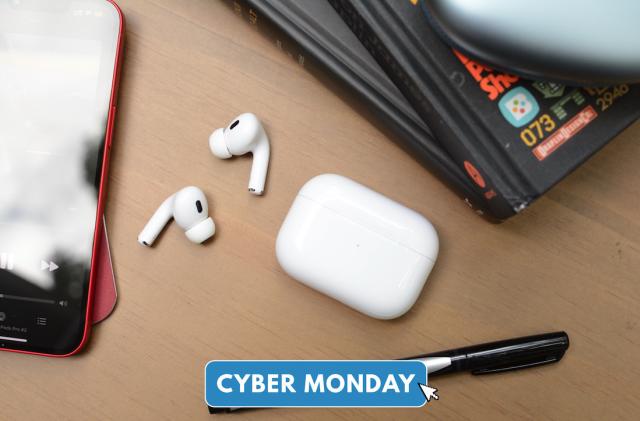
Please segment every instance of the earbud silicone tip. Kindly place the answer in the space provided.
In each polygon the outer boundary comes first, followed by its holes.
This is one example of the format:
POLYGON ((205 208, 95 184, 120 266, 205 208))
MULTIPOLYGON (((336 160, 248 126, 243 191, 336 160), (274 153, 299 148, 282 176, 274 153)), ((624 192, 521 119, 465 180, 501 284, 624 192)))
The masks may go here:
POLYGON ((185 232, 185 234, 189 240, 195 243, 202 243, 214 235, 215 231, 215 225, 211 217, 197 224, 193 227, 185 232))
POLYGON ((210 149, 215 156, 219 158, 226 159, 230 158, 232 155, 229 151, 226 145, 224 138, 224 129, 221 128, 214 131, 209 138, 209 143, 210 149))

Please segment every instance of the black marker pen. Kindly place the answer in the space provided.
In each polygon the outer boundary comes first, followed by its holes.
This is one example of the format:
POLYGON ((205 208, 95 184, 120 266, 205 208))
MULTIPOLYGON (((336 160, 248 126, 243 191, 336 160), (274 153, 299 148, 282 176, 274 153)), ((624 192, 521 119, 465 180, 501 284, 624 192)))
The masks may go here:
MULTIPOLYGON (((449 373, 468 371, 475 375, 482 374, 497 373, 539 366, 556 362, 560 360, 569 346, 569 337, 564 331, 556 332, 517 338, 499 341, 405 358, 402 360, 421 360, 426 362, 428 377, 449 373)), ((231 412, 244 408, 220 408, 208 407, 211 414, 218 413, 231 412)))

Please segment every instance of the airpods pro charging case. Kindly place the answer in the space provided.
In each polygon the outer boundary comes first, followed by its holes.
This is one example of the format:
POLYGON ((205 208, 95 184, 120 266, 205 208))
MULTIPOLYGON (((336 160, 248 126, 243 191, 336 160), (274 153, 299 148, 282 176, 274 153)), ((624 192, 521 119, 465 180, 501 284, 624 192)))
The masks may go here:
POLYGON ((325 174, 316 177, 307 182, 298 193, 279 232, 276 243, 276 256, 283 270, 293 278, 369 316, 380 319, 393 319, 406 313, 416 301, 434 265, 438 253, 439 243, 437 234, 431 223, 418 213, 348 178, 332 174, 325 174))

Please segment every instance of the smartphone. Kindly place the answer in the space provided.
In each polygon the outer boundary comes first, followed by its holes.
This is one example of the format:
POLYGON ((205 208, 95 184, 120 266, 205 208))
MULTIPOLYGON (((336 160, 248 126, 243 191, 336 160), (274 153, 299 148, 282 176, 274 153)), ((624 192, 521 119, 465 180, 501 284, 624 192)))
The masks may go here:
POLYGON ((110 149, 113 130, 124 25, 122 13, 111 0, 0 0, 0 178, 2 182, 0 189, 0 349, 52 356, 68 356, 78 352, 87 341, 90 329, 95 255, 102 236, 102 217, 110 149))

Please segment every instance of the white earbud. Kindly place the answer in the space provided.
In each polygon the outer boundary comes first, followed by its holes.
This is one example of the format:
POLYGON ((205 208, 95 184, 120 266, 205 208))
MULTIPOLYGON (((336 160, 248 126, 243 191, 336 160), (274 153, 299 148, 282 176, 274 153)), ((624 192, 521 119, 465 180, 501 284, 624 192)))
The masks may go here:
POLYGON ((253 161, 249 183, 248 191, 256 195, 263 195, 268 168, 270 151, 269 140, 262 125, 256 116, 251 113, 244 113, 239 116, 230 123, 228 127, 215 130, 209 138, 209 145, 213 154, 219 158, 226 159, 234 155, 241 155, 251 152, 253 155, 253 161))
POLYGON ((190 186, 182 189, 164 201, 150 219, 138 237, 138 243, 148 246, 151 246, 166 224, 167 224, 172 217, 180 227, 184 229, 186 235, 189 240, 195 243, 201 243, 215 234, 215 225, 212 219, 208 215, 208 204, 204 194, 198 187, 190 186))

